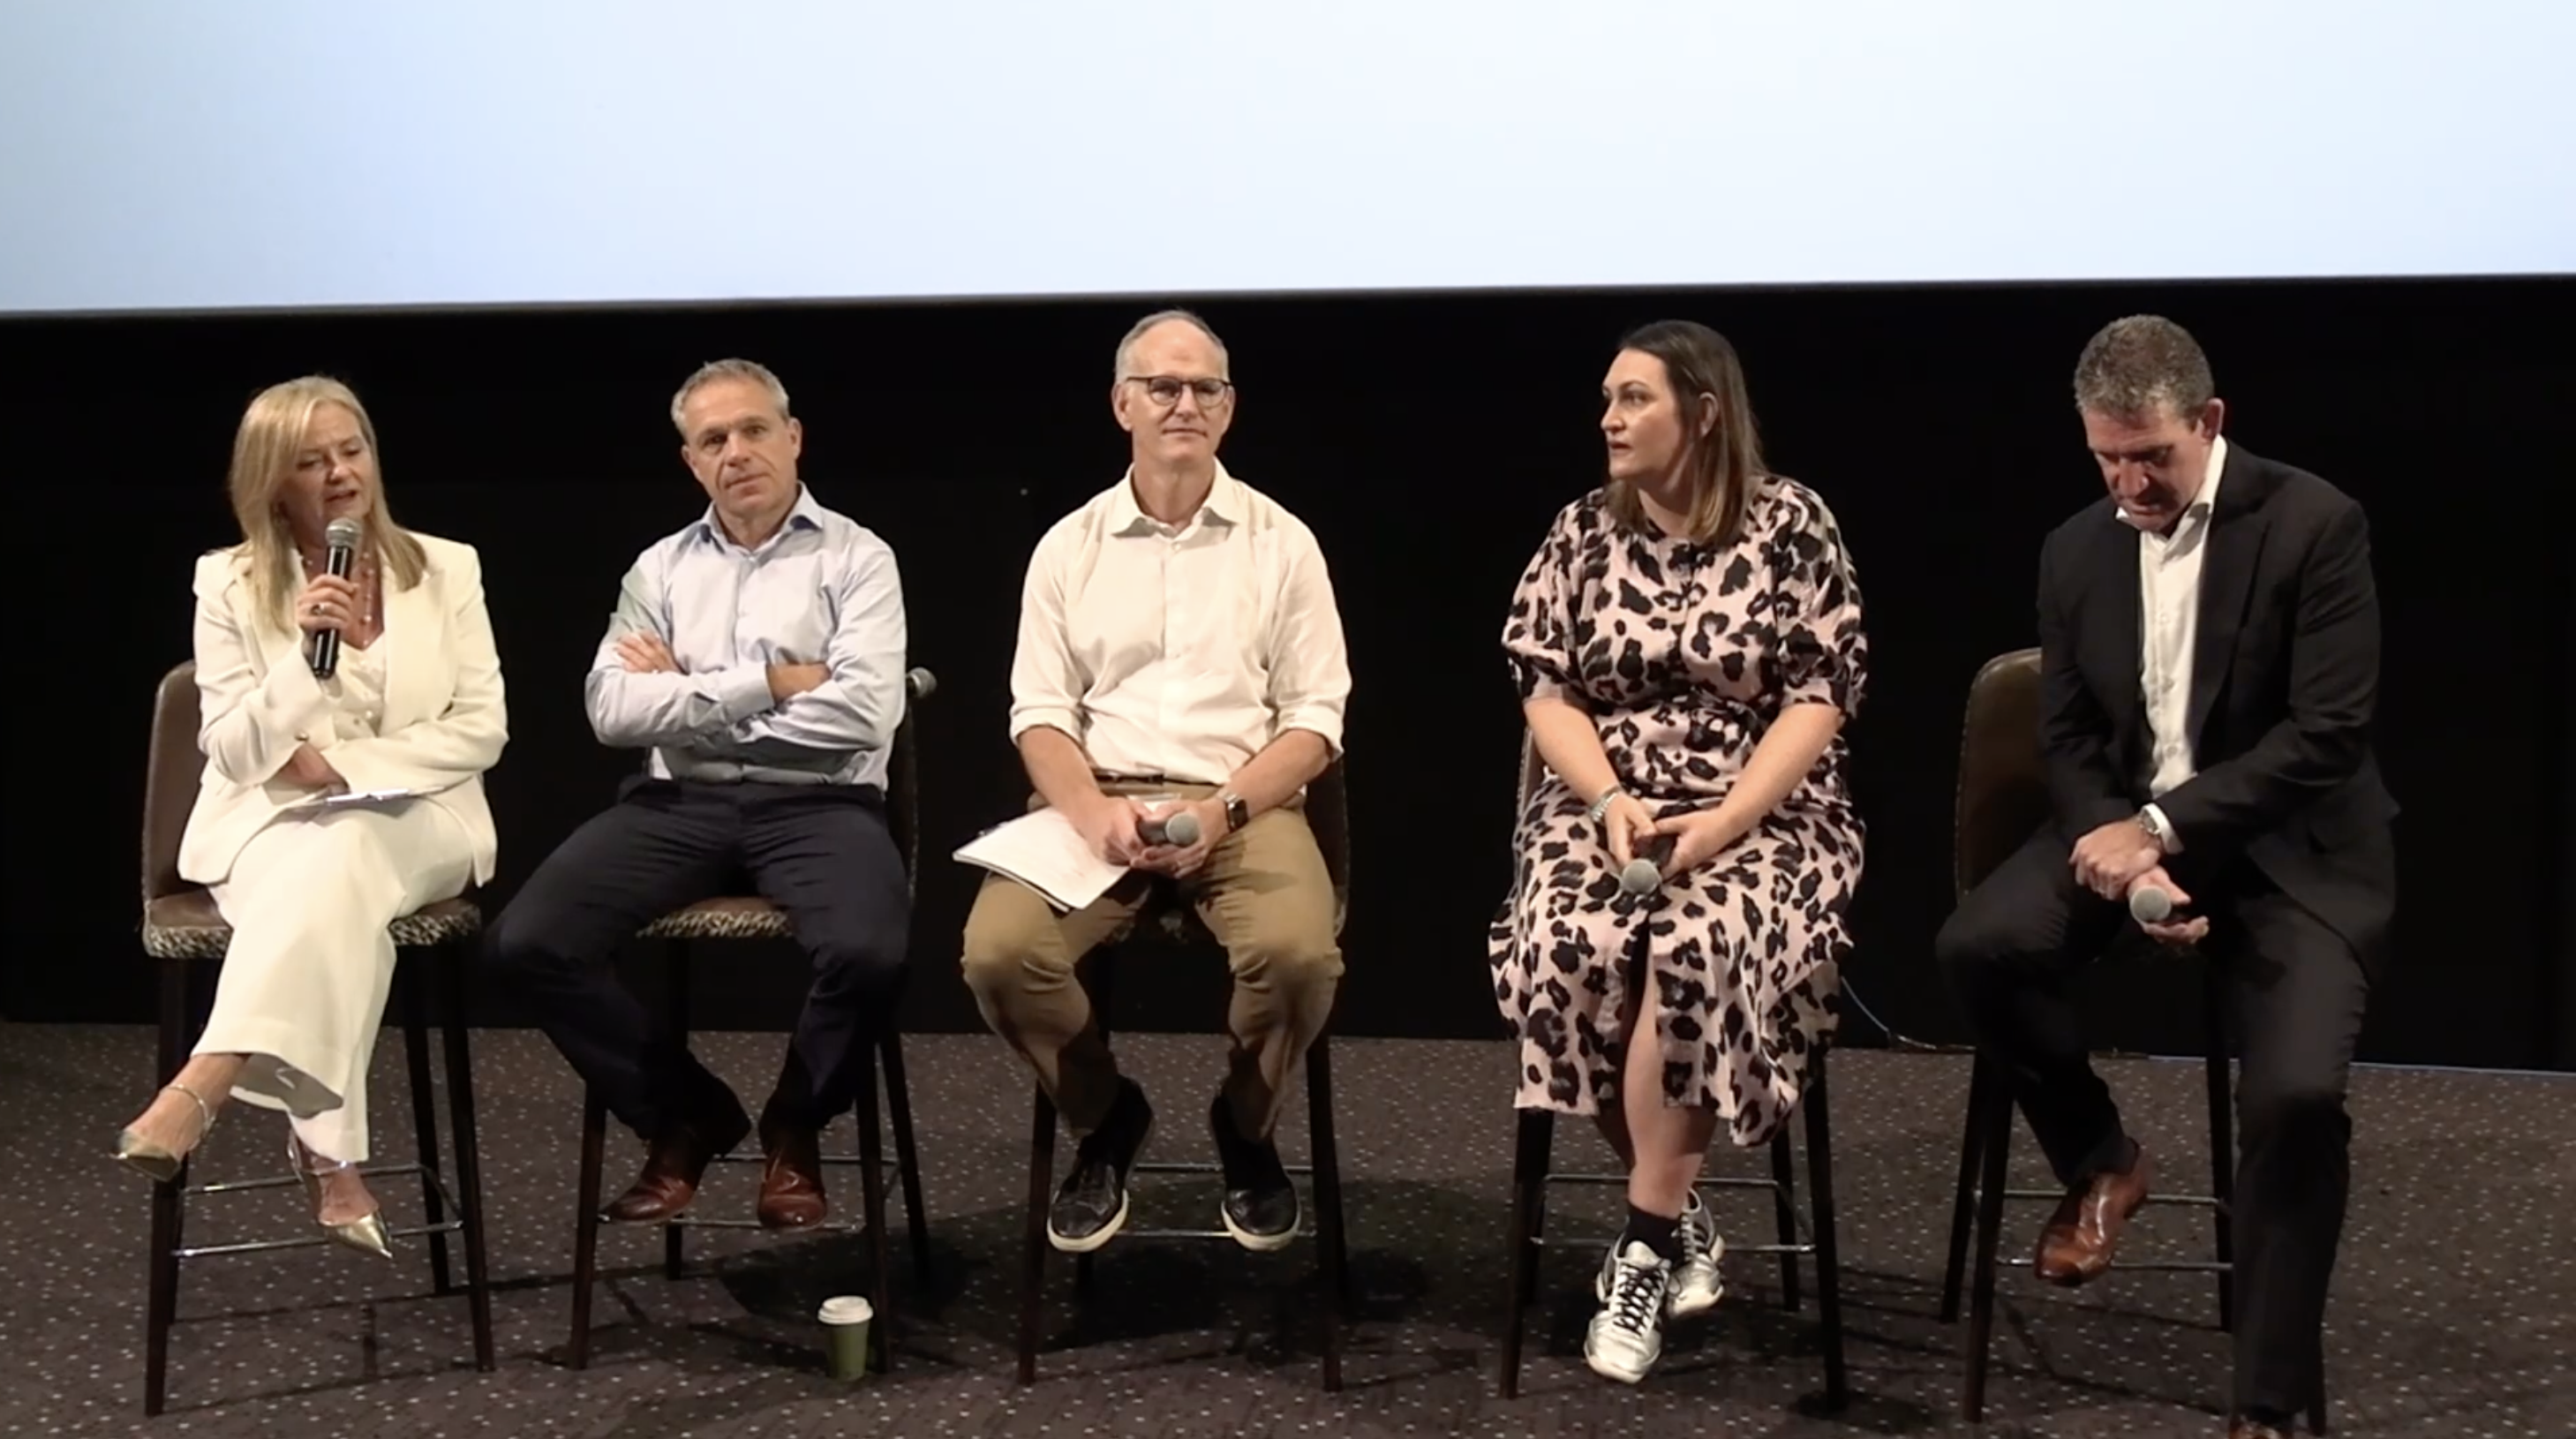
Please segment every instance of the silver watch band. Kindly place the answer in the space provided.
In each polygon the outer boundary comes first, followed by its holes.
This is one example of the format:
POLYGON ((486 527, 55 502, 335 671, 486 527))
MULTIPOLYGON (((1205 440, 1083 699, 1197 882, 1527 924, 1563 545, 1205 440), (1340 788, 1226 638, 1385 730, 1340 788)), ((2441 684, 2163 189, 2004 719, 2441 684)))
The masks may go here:
POLYGON ((1622 786, 1615 783, 1593 802, 1587 812, 1588 821, 1597 825, 1602 821, 1610 804, 1617 798, 1627 793, 1622 786))

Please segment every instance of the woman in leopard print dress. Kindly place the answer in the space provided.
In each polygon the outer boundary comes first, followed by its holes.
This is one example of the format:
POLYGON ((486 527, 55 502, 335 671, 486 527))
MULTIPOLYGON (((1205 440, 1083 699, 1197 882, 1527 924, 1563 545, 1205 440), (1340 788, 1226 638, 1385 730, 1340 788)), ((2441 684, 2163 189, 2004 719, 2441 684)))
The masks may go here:
POLYGON ((1696 324, 1663 321, 1625 339, 1604 385, 1609 482, 1561 511, 1516 588, 1503 641, 1546 774, 1518 819, 1516 884, 1489 937, 1497 1003, 1520 1038, 1519 1106, 1593 1115, 1629 1170, 1630 1222, 1596 1286, 1604 1304, 1585 1346, 1595 1370, 1633 1383, 1655 1360, 1663 1321, 1716 1303, 1718 1236, 1691 1188, 1719 1121, 1739 1146, 1764 1143, 1796 1106, 1810 1056, 1833 1029, 1838 963, 1849 943, 1842 917, 1862 870, 1863 828, 1847 794, 1842 726, 1862 695, 1866 657, 1859 592, 1832 513, 1810 489, 1764 472, 1738 360, 1723 336, 1696 324), (1669 843, 1660 886, 1636 896, 1621 886, 1622 869, 1669 843))

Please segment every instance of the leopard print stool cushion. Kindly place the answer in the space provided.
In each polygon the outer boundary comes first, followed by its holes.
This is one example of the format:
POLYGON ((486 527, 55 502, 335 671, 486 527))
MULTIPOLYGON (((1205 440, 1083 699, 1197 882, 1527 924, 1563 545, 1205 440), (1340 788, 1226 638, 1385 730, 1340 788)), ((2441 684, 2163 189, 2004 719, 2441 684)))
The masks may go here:
POLYGON ((692 941, 701 940, 759 940, 792 938, 792 930, 784 914, 767 900, 754 897, 725 897, 702 901, 664 915, 638 932, 642 938, 692 941))
MULTIPOLYGON (((219 960, 228 949, 232 931, 221 917, 210 895, 201 889, 150 901, 141 926, 143 948, 149 957, 166 960, 219 960)), ((482 915, 476 902, 461 897, 437 901, 412 914, 397 918, 387 929, 397 948, 428 948, 473 939, 482 929, 482 915)))

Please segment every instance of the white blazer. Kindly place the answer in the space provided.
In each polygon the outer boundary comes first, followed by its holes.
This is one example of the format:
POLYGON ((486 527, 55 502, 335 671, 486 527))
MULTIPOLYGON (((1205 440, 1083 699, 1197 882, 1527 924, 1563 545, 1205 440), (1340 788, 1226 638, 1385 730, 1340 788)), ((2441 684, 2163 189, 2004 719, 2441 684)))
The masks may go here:
POLYGON ((429 800, 456 818, 472 840, 475 883, 491 881, 498 845, 480 777, 499 759, 507 740, 504 689, 474 549, 461 543, 416 534, 426 553, 426 572, 413 588, 386 591, 380 647, 385 671, 384 710, 377 737, 337 737, 329 700, 309 670, 300 629, 281 629, 252 599, 249 558, 241 546, 203 556, 195 569, 194 651, 201 706, 199 745, 207 760, 178 856, 181 876, 204 885, 222 882, 246 843, 287 805, 313 792, 276 778, 300 743, 310 742, 356 791, 404 789, 436 792, 429 800))

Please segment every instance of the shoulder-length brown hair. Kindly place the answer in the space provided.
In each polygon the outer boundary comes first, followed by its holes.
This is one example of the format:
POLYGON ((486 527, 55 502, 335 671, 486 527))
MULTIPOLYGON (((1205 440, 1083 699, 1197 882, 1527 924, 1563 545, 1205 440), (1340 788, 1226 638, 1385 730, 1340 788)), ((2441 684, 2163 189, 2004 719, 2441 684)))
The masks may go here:
POLYGON ((385 500, 381 457, 370 417, 352 390, 340 381, 317 374, 283 382, 263 390, 248 404, 237 431, 228 478, 229 499, 244 537, 238 551, 248 559, 252 599, 283 627, 291 625, 290 605, 304 583, 297 548, 280 498, 317 407, 338 404, 351 413, 374 461, 375 482, 361 550, 373 558, 391 586, 407 590, 418 583, 426 570, 426 554, 418 539, 393 521, 385 500))
MULTIPOLYGON (((1682 463, 1689 480, 1686 538, 1695 543, 1720 547, 1733 544, 1741 535, 1748 510, 1765 474, 1758 433, 1738 355, 1729 341, 1713 328, 1691 321, 1667 320, 1643 325, 1623 337, 1618 348, 1652 355, 1661 361, 1682 420, 1686 447, 1682 463), (1697 429, 1702 405, 1714 403, 1715 423, 1704 436, 1697 429)), ((1609 486, 1608 509, 1623 526, 1653 530, 1635 486, 1615 480, 1609 486)))

